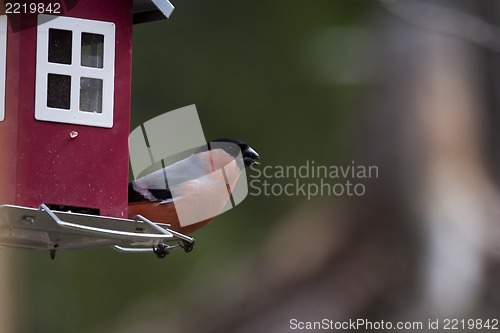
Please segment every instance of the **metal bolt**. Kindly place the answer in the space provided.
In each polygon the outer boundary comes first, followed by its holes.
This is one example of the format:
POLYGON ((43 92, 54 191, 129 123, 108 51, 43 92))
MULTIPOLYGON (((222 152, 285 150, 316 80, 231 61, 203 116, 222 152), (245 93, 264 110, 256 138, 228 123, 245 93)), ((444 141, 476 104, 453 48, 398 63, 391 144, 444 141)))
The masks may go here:
POLYGON ((22 221, 24 224, 29 225, 34 223, 35 219, 35 217, 31 216, 23 216, 22 221))

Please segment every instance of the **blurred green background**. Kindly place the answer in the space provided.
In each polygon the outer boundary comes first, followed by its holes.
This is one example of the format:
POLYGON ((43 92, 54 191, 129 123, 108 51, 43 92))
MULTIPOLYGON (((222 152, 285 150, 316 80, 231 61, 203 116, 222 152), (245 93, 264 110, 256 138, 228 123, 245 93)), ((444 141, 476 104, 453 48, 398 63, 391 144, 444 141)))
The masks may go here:
MULTIPOLYGON (((472 35, 453 30, 470 22, 462 16, 453 16, 456 11, 480 17, 493 25, 500 16, 500 7, 493 1, 425 1, 439 18, 429 15, 429 8, 411 7, 409 19, 397 3, 362 0, 266 1, 174 1, 176 8, 171 19, 134 26, 132 129, 159 114, 195 103, 207 138, 236 137, 245 140, 260 153, 262 165, 302 165, 308 160, 320 165, 378 165, 380 178, 367 181, 367 194, 361 198, 319 196, 309 201, 301 196, 248 196, 242 204, 218 217, 215 222, 193 235, 198 242, 192 254, 173 253, 162 261, 151 255, 126 255, 107 249, 62 252, 51 262, 47 253, 10 249, 14 278, 11 283, 15 299, 12 309, 19 332, 266 332, 288 332, 290 318, 311 321, 327 318, 342 320, 360 317, 375 320, 428 320, 426 316, 448 314, 446 303, 463 302, 464 306, 449 310, 452 315, 488 316, 498 304, 496 251, 484 246, 477 255, 461 238, 449 240, 448 234, 476 234, 460 224, 456 229, 453 224, 462 215, 484 230, 496 230, 494 214, 484 207, 454 216, 456 202, 484 202, 482 180, 475 176, 461 188, 440 192, 432 187, 455 170, 432 176, 434 155, 456 166, 454 157, 481 154, 482 166, 452 179, 467 180, 472 172, 495 178, 495 130, 483 125, 491 121, 497 93, 491 74, 498 66, 498 54, 494 46, 468 39, 472 35), (444 101, 462 100, 463 91, 475 91, 470 114, 456 107, 439 122, 442 103, 434 111, 433 96, 439 93, 425 73, 438 76, 439 70, 426 70, 425 64, 433 62, 429 52, 444 43, 426 43, 427 33, 433 38, 449 38, 468 54, 461 63, 460 52, 444 52, 451 72, 467 67, 476 79, 466 78, 466 88, 453 90, 453 81, 440 80, 437 86, 451 89, 444 101), (466 274, 465 282, 478 287, 458 300, 441 301, 457 289, 441 290, 440 278, 450 282, 463 271, 453 268, 438 279, 436 268, 455 262, 469 272, 483 272, 466 274), (446 135, 456 127, 469 143, 468 134, 480 137, 478 147, 450 149, 458 137, 446 135), (474 195, 450 203, 449 211, 433 210, 431 205, 455 193, 474 195), (439 147, 439 132, 445 135, 443 150, 433 152, 432 147, 439 147), (442 220, 447 221, 443 237, 435 227, 442 220), (439 255, 440 245, 452 252, 449 256, 439 255), (459 22, 447 24, 449 16, 459 22), (465 118, 457 126, 453 120, 465 118), (480 130, 467 131, 469 125, 480 130)), ((279 183, 290 179, 273 179, 279 183)), ((491 179, 483 182, 495 186, 491 179)))

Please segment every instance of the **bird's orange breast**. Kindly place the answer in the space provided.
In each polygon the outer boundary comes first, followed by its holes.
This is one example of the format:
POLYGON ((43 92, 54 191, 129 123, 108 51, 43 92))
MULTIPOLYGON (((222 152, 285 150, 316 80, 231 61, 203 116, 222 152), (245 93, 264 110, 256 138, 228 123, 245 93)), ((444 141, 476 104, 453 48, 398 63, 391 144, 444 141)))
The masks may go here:
POLYGON ((165 203, 163 204, 147 202, 143 202, 139 203, 130 203, 128 206, 128 219, 134 219, 136 215, 141 215, 153 222, 170 224, 172 229, 184 234, 190 234, 212 221, 212 218, 185 226, 181 226, 173 203, 165 203))

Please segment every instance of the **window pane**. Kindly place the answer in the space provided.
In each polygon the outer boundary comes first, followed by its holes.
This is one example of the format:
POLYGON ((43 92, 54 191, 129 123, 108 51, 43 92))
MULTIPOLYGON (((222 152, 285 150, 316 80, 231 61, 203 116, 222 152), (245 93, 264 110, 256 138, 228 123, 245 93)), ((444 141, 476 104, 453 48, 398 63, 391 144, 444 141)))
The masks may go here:
POLYGON ((100 34, 82 33, 81 40, 81 64, 82 66, 98 68, 103 68, 103 50, 104 36, 100 34))
POLYGON ((69 110, 70 108, 71 77, 66 75, 48 74, 47 97, 47 106, 52 108, 65 109, 69 110))
POLYGON ((49 42, 48 61, 54 63, 67 64, 71 64, 71 60, 72 40, 72 32, 67 30, 54 29, 50 28, 49 31, 49 42))
POLYGON ((80 110, 85 112, 89 112, 102 113, 102 98, 103 80, 99 79, 90 78, 82 77, 80 80, 80 110))

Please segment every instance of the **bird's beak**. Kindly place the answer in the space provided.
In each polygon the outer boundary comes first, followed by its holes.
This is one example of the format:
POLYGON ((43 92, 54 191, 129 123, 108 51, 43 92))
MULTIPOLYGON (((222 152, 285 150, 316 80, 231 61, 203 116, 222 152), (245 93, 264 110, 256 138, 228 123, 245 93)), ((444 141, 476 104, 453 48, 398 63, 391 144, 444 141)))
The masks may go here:
POLYGON ((244 156, 250 160, 250 165, 255 164, 259 164, 261 163, 256 160, 260 159, 260 156, 253 148, 249 147, 245 149, 245 150, 243 153, 244 156))

